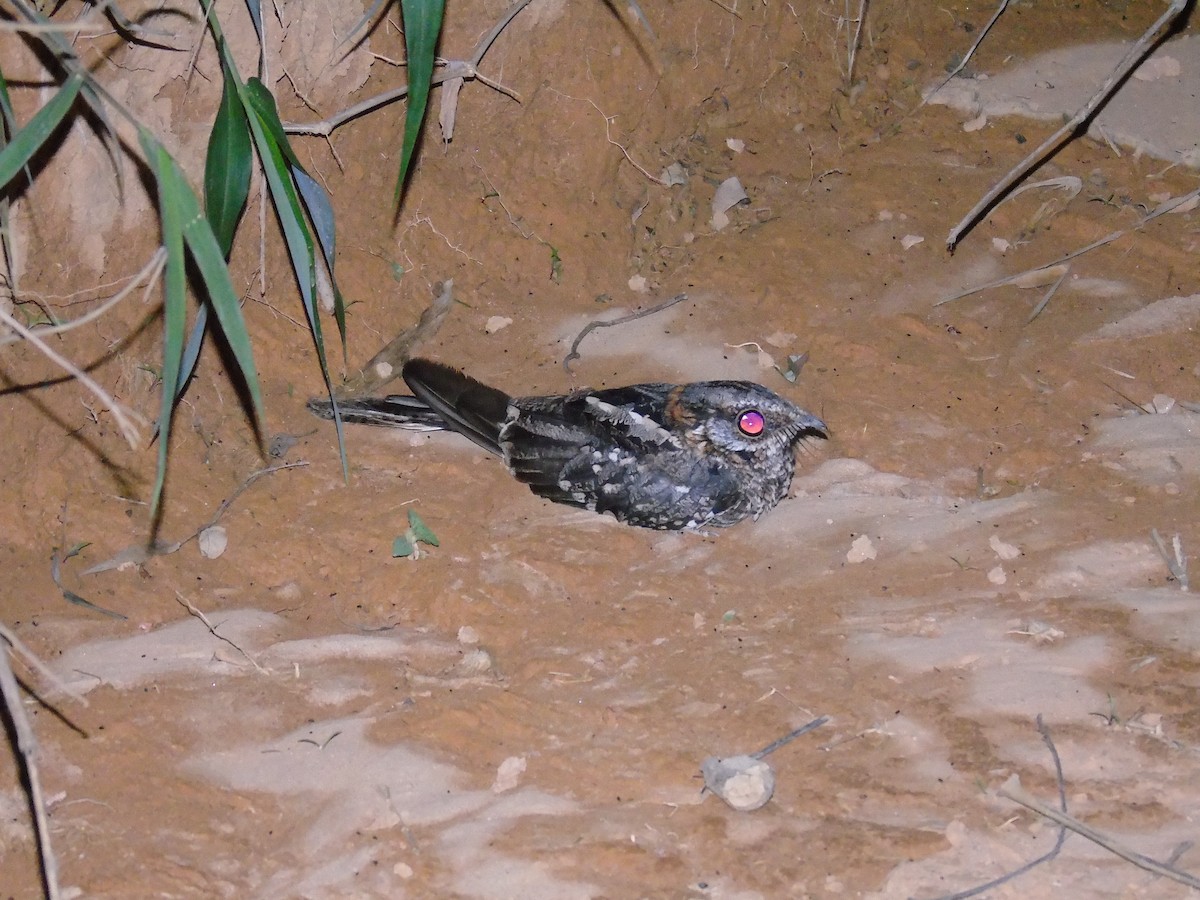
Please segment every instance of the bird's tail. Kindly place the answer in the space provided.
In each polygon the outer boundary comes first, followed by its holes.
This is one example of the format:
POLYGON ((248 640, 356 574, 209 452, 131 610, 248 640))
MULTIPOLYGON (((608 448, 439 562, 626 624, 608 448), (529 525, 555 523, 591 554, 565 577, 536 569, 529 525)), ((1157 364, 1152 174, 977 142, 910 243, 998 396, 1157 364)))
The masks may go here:
POLYGON ((503 455, 500 445, 500 430, 508 415, 511 398, 503 392, 482 383, 453 368, 423 359, 412 359, 405 363, 402 372, 403 378, 421 403, 444 422, 444 427, 460 433, 494 454, 503 455))
MULTIPOLYGON (((449 426, 443 418, 426 404, 413 396, 393 395, 380 398, 347 399, 336 403, 342 422, 393 427, 422 431, 447 430, 449 426)), ((314 399, 308 401, 307 408, 318 417, 333 420, 333 405, 328 399, 314 399)))
MULTIPOLYGON (((342 422, 402 428, 419 431, 448 430, 458 432, 494 454, 501 455, 500 428, 507 418, 511 398, 503 392, 485 385, 453 368, 422 359, 407 361, 402 371, 405 381, 416 396, 395 395, 379 398, 347 399, 336 403, 342 422)), ((333 402, 323 399, 310 399, 306 407, 320 418, 334 419, 333 402)))

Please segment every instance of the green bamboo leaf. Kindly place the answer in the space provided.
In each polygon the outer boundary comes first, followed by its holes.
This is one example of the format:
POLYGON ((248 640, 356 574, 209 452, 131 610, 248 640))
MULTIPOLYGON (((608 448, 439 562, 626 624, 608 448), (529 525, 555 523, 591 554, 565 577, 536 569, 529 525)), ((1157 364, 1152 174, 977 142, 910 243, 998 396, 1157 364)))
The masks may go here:
MULTIPOLYGON (((320 322, 315 303, 315 261, 313 241, 303 215, 303 210, 291 174, 287 154, 290 150, 276 140, 271 128, 271 116, 265 116, 260 109, 261 98, 255 98, 253 86, 258 80, 252 79, 239 90, 246 110, 252 138, 262 164, 272 202, 280 222, 310 328, 317 339, 319 351, 323 353, 320 337, 320 322)), ((274 106, 273 97, 269 105, 273 111, 274 106)))
POLYGON ((291 172, 316 234, 330 278, 334 302, 334 316, 338 327, 344 359, 347 354, 345 310, 345 303, 338 287, 335 272, 336 230, 332 203, 325 189, 300 166, 292 164, 291 172))
POLYGON ((7 184, 24 166, 61 124, 71 110, 83 84, 83 75, 75 74, 68 77, 54 97, 38 111, 26 125, 14 133, 12 140, 0 153, 0 186, 7 184))
MULTIPOLYGON (((292 150, 276 141, 272 124, 279 124, 272 97, 267 92, 265 99, 254 85, 266 90, 257 79, 252 79, 241 91, 253 140, 262 163, 272 201, 282 228, 316 351, 323 380, 331 399, 333 394, 319 312, 316 305, 314 244, 305 220, 287 156, 292 150)), ((335 424, 344 478, 348 479, 348 459, 345 453, 342 423, 335 406, 335 424)))
POLYGON ((175 388, 175 395, 177 399, 183 394, 188 382, 195 370, 206 331, 208 316, 208 306, 201 303, 184 349, 182 363, 177 384, 175 388))
POLYGON ((398 206, 424 120, 429 96, 437 44, 444 13, 444 0, 401 0, 407 54, 408 96, 401 159, 394 200, 398 206))
POLYGON ((257 116, 266 133, 274 142, 288 165, 290 179, 298 192, 317 237, 326 265, 330 273, 334 296, 334 311, 344 352, 346 339, 344 301, 337 286, 334 264, 336 244, 335 220, 331 201, 323 186, 309 175, 299 161, 282 126, 274 97, 259 78, 250 78, 242 90, 249 114, 257 116))
POLYGON ((184 217, 184 238, 189 252, 204 285, 208 301, 237 365, 250 396, 255 423, 260 436, 264 433, 264 413, 260 388, 250 340, 238 296, 232 284, 227 267, 225 255, 207 219, 201 214, 197 198, 184 181, 182 175, 172 159, 173 172, 180 184, 184 217))
POLYGON ((179 194, 179 185, 172 173, 172 160, 163 146, 144 128, 139 128, 138 135, 144 153, 154 175, 158 192, 163 243, 167 253, 164 275, 164 339, 162 371, 162 399, 158 424, 158 453, 157 470, 151 504, 151 520, 156 521, 159 513, 165 479, 172 415, 175 405, 174 385, 178 382, 183 347, 186 312, 186 262, 184 254, 183 219, 179 194))
POLYGON ((205 210, 224 255, 228 257, 237 225, 247 200, 253 159, 249 129, 239 96, 236 74, 222 66, 224 77, 223 93, 208 145, 205 168, 205 210))
POLYGON ((253 23, 261 50, 263 46, 263 24, 260 0, 245 0, 253 23))
POLYGON ((281 122, 274 97, 260 79, 252 76, 240 89, 241 96, 248 112, 252 112, 258 116, 260 121, 273 140, 288 163, 299 167, 301 165, 292 148, 281 122))
MULTIPOLYGON (((156 178, 163 224, 164 243, 168 250, 166 319, 167 325, 163 365, 164 405, 159 424, 160 467, 165 473, 165 454, 168 443, 170 418, 183 371, 184 337, 186 314, 183 279, 186 274, 182 252, 185 245, 204 286, 208 304, 214 312, 250 396, 253 414, 259 433, 263 431, 262 398, 248 333, 237 295, 230 280, 224 254, 208 220, 201 212, 199 202, 173 158, 150 135, 140 136, 156 178)), ((156 503, 161 491, 159 484, 155 493, 156 503)))

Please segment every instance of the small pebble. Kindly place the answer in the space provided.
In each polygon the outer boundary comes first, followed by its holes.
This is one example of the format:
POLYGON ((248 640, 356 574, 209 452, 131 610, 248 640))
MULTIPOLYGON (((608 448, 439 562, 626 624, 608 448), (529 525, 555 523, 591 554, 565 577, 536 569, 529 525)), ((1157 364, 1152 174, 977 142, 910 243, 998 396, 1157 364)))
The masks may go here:
POLYGON ((726 758, 710 757, 702 762, 701 770, 706 787, 735 810, 750 811, 761 808, 771 799, 775 786, 775 775, 770 765, 764 761, 751 756, 741 755, 726 758))

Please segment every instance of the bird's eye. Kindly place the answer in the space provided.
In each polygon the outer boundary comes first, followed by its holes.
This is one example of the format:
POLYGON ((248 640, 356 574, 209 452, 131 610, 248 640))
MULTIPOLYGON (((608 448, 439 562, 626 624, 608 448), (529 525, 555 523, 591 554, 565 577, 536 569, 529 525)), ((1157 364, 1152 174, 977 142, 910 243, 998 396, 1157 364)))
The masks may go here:
POLYGON ((752 409, 740 413, 737 418, 737 426, 740 432, 751 437, 756 437, 762 434, 765 428, 765 419, 761 412, 752 409))

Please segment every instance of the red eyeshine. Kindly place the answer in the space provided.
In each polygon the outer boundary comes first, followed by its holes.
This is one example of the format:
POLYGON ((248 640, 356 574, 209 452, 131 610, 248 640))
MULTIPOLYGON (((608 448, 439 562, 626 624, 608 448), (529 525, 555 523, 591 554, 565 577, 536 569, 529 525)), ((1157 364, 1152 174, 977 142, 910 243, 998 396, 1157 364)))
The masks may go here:
POLYGON ((760 435, 764 431, 765 425, 765 420, 763 415, 757 410, 749 410, 739 414, 737 421, 738 428, 743 434, 753 437, 760 435))

